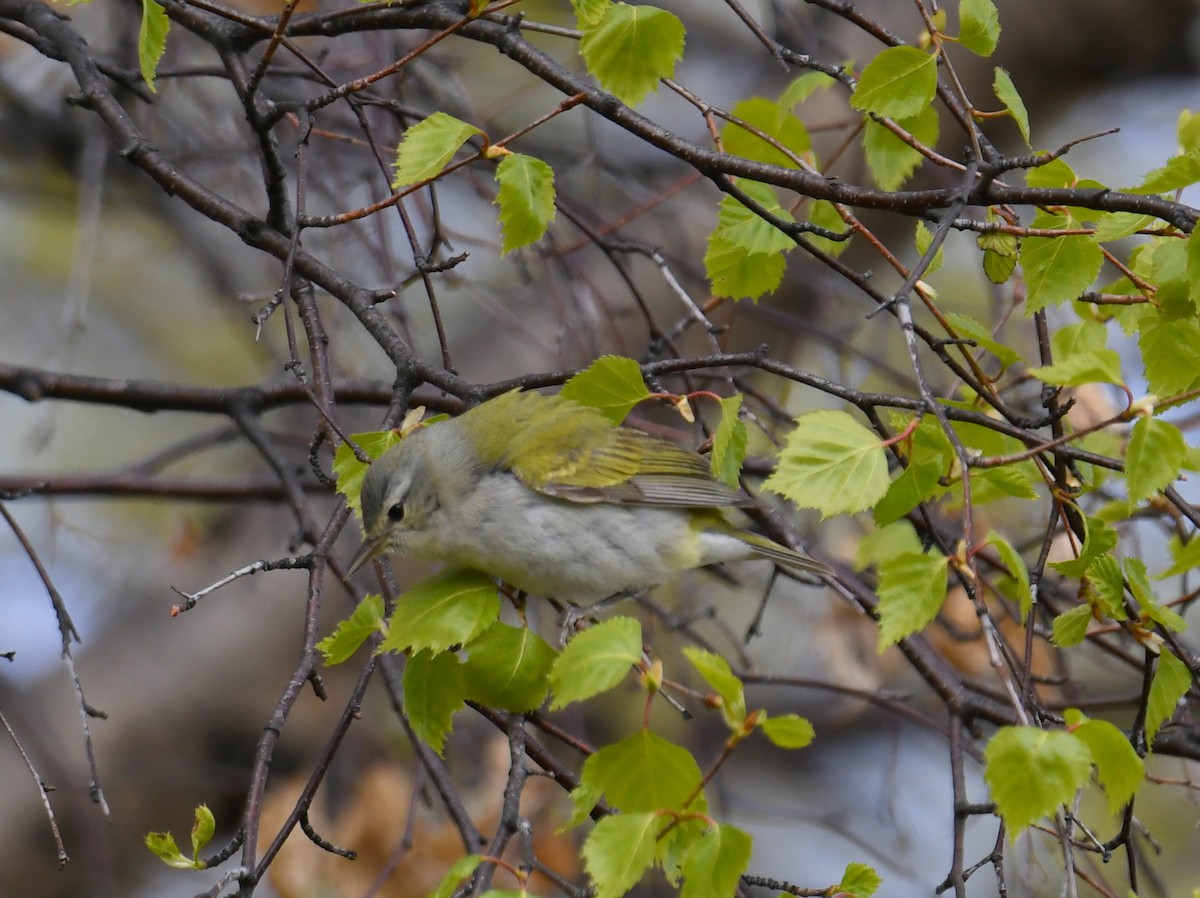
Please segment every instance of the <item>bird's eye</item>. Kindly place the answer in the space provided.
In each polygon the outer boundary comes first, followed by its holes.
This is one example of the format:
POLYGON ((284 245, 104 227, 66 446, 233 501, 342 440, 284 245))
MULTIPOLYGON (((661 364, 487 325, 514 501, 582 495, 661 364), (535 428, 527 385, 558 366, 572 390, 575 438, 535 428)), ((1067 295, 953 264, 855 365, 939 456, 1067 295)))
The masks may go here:
POLYGON ((398 522, 402 520, 404 516, 404 508, 403 503, 397 503, 388 508, 387 515, 390 520, 394 522, 398 522))

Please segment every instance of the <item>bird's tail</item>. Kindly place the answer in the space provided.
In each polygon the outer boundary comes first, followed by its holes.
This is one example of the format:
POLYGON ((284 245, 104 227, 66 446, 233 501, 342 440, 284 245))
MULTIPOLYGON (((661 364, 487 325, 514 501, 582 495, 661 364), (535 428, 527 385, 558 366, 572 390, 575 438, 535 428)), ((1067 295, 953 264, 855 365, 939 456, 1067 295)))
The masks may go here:
POLYGON ((820 574, 833 574, 832 570, 826 565, 759 534, 747 531, 737 531, 736 536, 757 554, 796 570, 820 574))

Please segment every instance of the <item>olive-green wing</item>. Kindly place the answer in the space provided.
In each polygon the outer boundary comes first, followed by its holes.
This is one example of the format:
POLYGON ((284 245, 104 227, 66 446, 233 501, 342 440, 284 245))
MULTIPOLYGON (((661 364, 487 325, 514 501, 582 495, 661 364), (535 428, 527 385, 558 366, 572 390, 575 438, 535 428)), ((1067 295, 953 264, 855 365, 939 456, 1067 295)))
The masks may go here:
POLYGON ((496 398, 466 413, 476 419, 466 432, 501 435, 499 439, 483 440, 476 447, 486 466, 513 472, 524 484, 547 495, 578 502, 612 502, 621 504, 687 507, 714 507, 740 504, 740 493, 712 477, 708 460, 669 441, 633 429, 617 426, 593 409, 559 397, 513 391, 496 398))

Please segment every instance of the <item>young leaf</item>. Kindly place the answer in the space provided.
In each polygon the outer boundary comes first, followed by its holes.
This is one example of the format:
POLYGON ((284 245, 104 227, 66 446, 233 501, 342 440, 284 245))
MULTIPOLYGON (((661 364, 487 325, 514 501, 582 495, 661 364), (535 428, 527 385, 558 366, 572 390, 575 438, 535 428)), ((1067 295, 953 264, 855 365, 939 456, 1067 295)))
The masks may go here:
POLYGON ((384 607, 382 597, 377 594, 367 594, 349 617, 338 623, 333 633, 320 641, 316 647, 323 655, 326 664, 331 666, 344 662, 374 633, 383 631, 384 607))
POLYGON ((1123 383, 1120 357, 1116 351, 1107 347, 1107 331, 1104 325, 1094 321, 1088 320, 1064 327, 1055 332, 1052 341, 1054 364, 1030 369, 1030 374, 1052 384, 1061 385, 1079 385, 1092 382, 1123 383))
POLYGON ((731 111, 731 115, 773 139, 793 155, 790 156, 755 133, 731 122, 723 128, 722 139, 727 153, 768 164, 794 168, 798 165, 791 156, 803 157, 812 150, 811 138, 803 124, 790 110, 788 106, 760 97, 755 97, 738 102, 731 111))
MULTIPOLYGON (((333 472, 337 480, 337 490, 346 497, 348 505, 361 522, 361 505, 360 496, 362 484, 369 466, 359 461, 349 443, 343 442, 337 447, 333 464, 333 472)), ((378 458, 382 453, 400 440, 402 436, 396 431, 390 431, 359 433, 351 435, 350 439, 357 445, 372 459, 378 458)))
MULTIPOLYGON (((825 200, 816 200, 809 203, 808 223, 835 234, 844 234, 849 230, 849 226, 843 218, 834 204, 825 200)), ((851 244, 851 239, 835 240, 814 233, 809 235, 810 242, 820 250, 836 257, 846 250, 851 244)))
POLYGON ((750 861, 752 842, 751 837, 740 829, 726 824, 719 824, 710 827, 693 843, 682 862, 683 885, 681 891, 681 898, 727 898, 737 893, 740 880, 750 861))
POLYGON ((1131 212, 1109 212, 1100 214, 1095 223, 1094 239, 1099 243, 1111 242, 1122 239, 1133 234, 1142 229, 1151 227, 1156 219, 1150 215, 1131 212))
POLYGON ((1088 516, 1084 518, 1086 529, 1086 537, 1077 559, 1061 562, 1051 562, 1051 566, 1064 576, 1077 578, 1082 576, 1094 562, 1116 546, 1119 537, 1115 530, 1098 517, 1088 516))
POLYGON ((215 817, 206 804, 200 804, 195 808, 193 826, 191 832, 191 845, 194 857, 199 861, 201 851, 211 840, 215 832, 215 817))
POLYGON ((915 451, 907 467, 903 469, 889 485, 884 495, 874 506, 873 514, 876 524, 882 526, 898 521, 920 502, 943 496, 950 490, 939 482, 946 470, 946 464, 941 457, 931 457, 923 453, 919 458, 915 451))
POLYGON ((786 259, 782 252, 772 254, 750 253, 741 247, 714 239, 715 233, 710 238, 704 258, 706 272, 714 295, 736 299, 756 299, 778 288, 782 281, 786 266, 786 259))
POLYGON ((1076 791, 1086 783, 1092 764, 1091 754, 1083 743, 1066 732, 1045 730, 1028 726, 1001 727, 987 746, 985 776, 998 812, 1005 824, 1011 842, 1027 827, 1043 817, 1054 814, 1059 807, 1072 801, 1076 791))
POLYGON ((783 496, 801 507, 816 508, 824 517, 858 512, 870 507, 882 497, 889 485, 886 455, 878 435, 863 426, 847 413, 839 411, 817 411, 802 416, 787 437, 776 471, 764 482, 763 488, 783 496))
POLYGON ((711 468, 714 476, 731 487, 738 488, 739 477, 746 453, 748 438, 746 425, 738 415, 743 399, 743 395, 739 393, 720 400, 721 416, 714 434, 711 458, 711 468))
POLYGON ((549 691, 549 672, 556 656, 554 649, 533 631, 497 622, 466 647, 468 659, 462 667, 467 697, 484 704, 515 712, 531 711, 539 707, 549 691))
POLYGON ((429 898, 451 898, 458 889, 460 885, 470 877, 483 859, 481 855, 474 854, 458 859, 444 875, 439 884, 429 898))
POLYGON ((500 207, 499 219, 503 230, 502 255, 540 240, 555 215, 555 193, 553 169, 541 159, 516 153, 504 156, 497 167, 495 177, 499 187, 495 201, 500 207))
MULTIPOLYGON (((879 189, 890 191, 898 190, 926 158, 922 154, 880 123, 872 119, 867 119, 863 134, 863 147, 868 168, 879 189)), ((933 147, 937 142, 939 131, 939 121, 936 109, 932 105, 924 108, 915 116, 895 122, 925 147, 933 147)))
POLYGON ((176 869, 198 869, 194 861, 182 855, 171 833, 167 832, 150 832, 144 838, 144 844, 153 854, 169 866, 176 869))
POLYGON ((904 553, 879 565, 878 610, 880 622, 879 652, 883 651, 903 638, 919 631, 934 619, 946 597, 948 557, 921 553, 904 553))
POLYGON ((850 99, 850 105, 858 111, 898 119, 905 119, 916 115, 933 101, 937 84, 937 64, 934 56, 912 46, 897 46, 883 50, 863 71, 850 99))
POLYGON ((1196 321, 1184 319, 1168 320, 1159 315, 1155 315, 1141 327, 1138 342, 1146 370, 1147 379, 1150 390, 1160 396, 1171 396, 1191 389, 1200 379, 1200 326, 1196 321))
POLYGON ((1132 429, 1126 460, 1127 487, 1130 501, 1137 503, 1143 501, 1171 484, 1180 474, 1186 460, 1187 448, 1184 436, 1177 427, 1163 420, 1139 416, 1132 429))
POLYGON ((694 646, 688 646, 683 649, 683 653, 722 700, 722 712, 730 729, 737 730, 746 719, 746 706, 743 683, 732 671, 728 663, 723 657, 694 646))
POLYGON ((1000 32, 998 13, 992 0, 961 0, 959 8, 960 28, 958 39, 960 44, 980 56, 987 57, 993 53, 996 47, 1000 32))
POLYGON ((1132 800, 1142 782, 1144 771, 1144 764, 1126 736, 1117 727, 1105 720, 1091 720, 1074 708, 1066 710, 1065 719, 1071 733, 1088 747, 1097 771, 1097 777, 1106 794, 1109 813, 1115 815, 1132 800))
MULTIPOLYGON (((727 195, 720 201, 717 226, 710 237, 710 247, 714 241, 740 248, 748 254, 774 254, 794 248, 794 240, 733 196, 727 195)), ((777 218, 794 223, 794 218, 780 203, 774 189, 767 185, 741 179, 737 185, 747 197, 777 218)))
POLYGON ((157 67, 165 51, 165 45, 170 23, 164 7, 154 0, 142 0, 142 15, 138 38, 138 55, 141 74, 151 92, 157 92, 155 82, 157 67))
POLYGON ((1178 632, 1186 629, 1186 623, 1182 617, 1172 609, 1162 605, 1156 599, 1147 572, 1145 562, 1139 558, 1131 558, 1124 559, 1123 570, 1127 582, 1145 617, 1167 630, 1178 632))
MULTIPOLYGON (((923 258, 932 244, 933 238, 933 233, 924 221, 917 220, 914 235, 914 245, 919 256, 923 258)), ((940 269, 943 261, 943 247, 938 247, 925 271, 925 276, 930 276, 940 269)))
POLYGON ((1148 697, 1145 728, 1147 744, 1153 747, 1153 741, 1162 724, 1171 718, 1179 701, 1186 695, 1191 686, 1191 675, 1187 665, 1174 655, 1168 652, 1163 652, 1158 655, 1148 697))
POLYGON ((461 663, 453 652, 418 651, 412 654, 407 661, 402 680, 405 712, 416 735, 439 755, 443 752, 446 738, 452 730, 452 716, 463 707, 466 693, 461 663))
POLYGON ((616 686, 642 658, 642 640, 640 624, 635 618, 617 617, 594 626, 574 637, 555 661, 550 673, 550 683, 554 696, 550 706, 552 711, 564 707, 572 702, 584 700, 616 686))
POLYGON ((387 623, 388 633, 378 652, 430 649, 437 652, 467 643, 492 624, 499 615, 499 597, 494 581, 484 573, 463 569, 451 569, 420 581, 398 599, 395 608, 387 623))
POLYGON ((771 742, 778 747, 786 749, 799 749, 811 744, 815 737, 815 731, 810 721, 798 715, 792 713, 769 717, 764 714, 760 719, 759 727, 771 742))
POLYGON ((622 741, 603 747, 587 759, 580 777, 581 785, 600 789, 610 805, 625 814, 664 810, 683 810, 685 802, 697 792, 702 781, 702 774, 692 754, 687 750, 664 739, 648 730, 642 729, 622 741))
POLYGON ((611 3, 597 24, 585 29, 580 45, 580 52, 591 75, 598 80, 602 88, 630 106, 635 106, 656 89, 660 79, 673 77, 675 65, 682 56, 685 40, 685 30, 681 21, 671 13, 654 7, 611 3))
POLYGON ((582 850, 585 868, 593 884, 595 898, 620 898, 636 885, 653 862, 658 831, 663 825, 654 813, 610 815, 599 821, 585 841, 582 850))
POLYGON ((1003 67, 995 67, 994 72, 993 89, 995 94, 1017 124, 1019 129, 1026 144, 1030 144, 1030 129, 1027 109, 1008 72, 1003 67))
POLYGON ((859 541, 855 558, 855 568, 860 571, 873 564, 878 564, 906 553, 919 553, 922 549, 922 544, 911 523, 907 521, 897 521, 880 527, 868 533, 859 541))
POLYGON ((1020 609, 1021 621, 1026 619, 1032 607, 1032 593, 1028 572, 1023 559, 1013 546, 996 531, 991 531, 985 541, 994 547, 1002 562, 1008 570, 1012 580, 1016 585, 1016 591, 1020 609))
POLYGON ((1055 645, 1059 647, 1066 647, 1079 644, 1086 638, 1087 627, 1093 619, 1093 612, 1090 605, 1080 605, 1060 614, 1054 619, 1052 627, 1052 638, 1055 645))
POLYGON ((593 362, 589 367, 570 378, 564 385, 559 395, 598 410, 615 423, 620 423, 634 407, 650 395, 637 362, 632 359, 618 356, 606 355, 593 362))
POLYGON ((1028 290, 1026 313, 1030 315, 1049 306, 1057 305, 1076 298, 1091 286, 1099 273, 1103 258, 1100 247, 1090 236, 1070 235, 1059 237, 1027 237, 1021 244, 1020 261, 1025 273, 1028 290))
POLYGON ((1181 190, 1200 180, 1200 155, 1192 152, 1169 159, 1165 165, 1148 173, 1140 186, 1134 188, 1131 192, 1158 194, 1181 190))
POLYGON ((1177 538, 1173 538, 1170 545, 1173 561, 1172 565, 1155 577, 1156 580, 1180 575, 1200 566, 1200 540, 1194 536, 1185 544, 1181 543, 1177 538))
POLYGON ((990 329, 978 321, 964 314, 953 312, 946 312, 945 316, 947 320, 954 328, 957 335, 975 340, 979 347, 987 351, 997 358, 1005 368, 1017 363, 1022 359, 1019 353, 1012 348, 994 338, 990 329))
POLYGON ((460 147, 471 137, 483 134, 482 129, 442 112, 436 112, 408 128, 398 148, 393 168, 394 175, 391 187, 397 189, 433 178, 441 172, 460 147))
POLYGON ((785 108, 790 109, 803 102, 817 91, 827 89, 838 83, 835 79, 821 71, 809 70, 794 78, 780 96, 779 105, 785 108))
POLYGON ((878 889, 882 882, 881 878, 875 870, 868 865, 856 862, 850 862, 846 867, 841 880, 834 890, 834 894, 843 894, 851 898, 871 898, 878 889))
POLYGON ((580 30, 598 24, 610 4, 611 0, 571 0, 573 8, 576 14, 580 30))

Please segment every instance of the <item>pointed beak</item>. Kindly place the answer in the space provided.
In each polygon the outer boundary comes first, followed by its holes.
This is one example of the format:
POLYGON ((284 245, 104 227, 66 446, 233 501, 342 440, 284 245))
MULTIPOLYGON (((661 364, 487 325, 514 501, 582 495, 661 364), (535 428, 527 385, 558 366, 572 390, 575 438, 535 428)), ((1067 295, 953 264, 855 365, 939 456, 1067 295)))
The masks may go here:
POLYGON ((344 578, 346 581, 361 567, 369 560, 385 551, 387 540, 387 531, 373 538, 369 537, 367 539, 351 561, 344 578))

